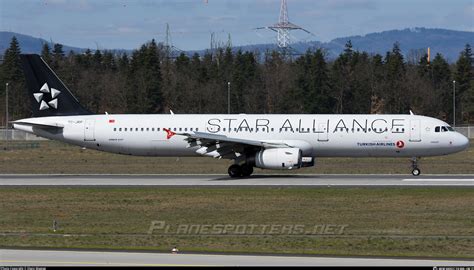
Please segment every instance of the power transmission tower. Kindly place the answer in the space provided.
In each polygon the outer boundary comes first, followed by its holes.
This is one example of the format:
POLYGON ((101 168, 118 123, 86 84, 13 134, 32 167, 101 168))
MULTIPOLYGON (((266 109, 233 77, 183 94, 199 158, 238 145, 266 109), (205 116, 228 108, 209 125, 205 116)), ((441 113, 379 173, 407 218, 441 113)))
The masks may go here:
POLYGON ((299 26, 289 22, 288 14, 287 1, 285 0, 281 0, 280 12, 279 19, 278 23, 270 26, 255 28, 258 29, 269 29, 277 33, 277 46, 281 49, 285 51, 290 47, 291 42, 290 31, 299 30, 303 31, 309 34, 313 34, 311 32, 299 26))
POLYGON ((228 40, 226 46, 226 47, 231 49, 232 47, 232 42, 231 35, 232 34, 228 33, 228 40))
POLYGON ((232 41, 230 33, 228 35, 227 43, 221 40, 216 32, 211 32, 210 41, 210 50, 212 54, 213 54, 223 48, 230 47, 232 47, 232 41))
POLYGON ((164 47, 165 47, 166 56, 169 57, 170 57, 172 49, 171 47, 172 47, 171 35, 170 28, 168 23, 166 23, 166 34, 164 47))
POLYGON ((167 58, 175 58, 182 52, 184 52, 182 50, 174 46, 172 42, 172 39, 170 27, 168 23, 166 23, 166 34, 164 44, 163 44, 165 52, 167 58))

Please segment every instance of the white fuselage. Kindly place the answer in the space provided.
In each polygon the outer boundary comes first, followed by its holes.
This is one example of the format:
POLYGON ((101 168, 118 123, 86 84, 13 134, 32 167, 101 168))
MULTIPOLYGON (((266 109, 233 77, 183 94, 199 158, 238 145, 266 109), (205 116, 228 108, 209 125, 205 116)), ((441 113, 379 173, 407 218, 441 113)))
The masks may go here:
POLYGON ((14 128, 52 139, 93 149, 121 154, 147 156, 198 156, 198 146, 190 147, 184 136, 178 134, 168 139, 165 128, 178 133, 192 133, 196 131, 242 139, 270 142, 285 143, 292 147, 301 148, 304 156, 317 157, 414 157, 444 155, 461 151, 468 147, 468 139, 461 134, 439 127, 450 127, 444 121, 428 117, 415 115, 268 115, 264 114, 252 115, 241 114, 237 115, 161 115, 104 115, 58 116, 24 119, 19 121, 31 123, 61 126, 61 129, 50 129, 38 128, 33 125, 14 124, 14 128))

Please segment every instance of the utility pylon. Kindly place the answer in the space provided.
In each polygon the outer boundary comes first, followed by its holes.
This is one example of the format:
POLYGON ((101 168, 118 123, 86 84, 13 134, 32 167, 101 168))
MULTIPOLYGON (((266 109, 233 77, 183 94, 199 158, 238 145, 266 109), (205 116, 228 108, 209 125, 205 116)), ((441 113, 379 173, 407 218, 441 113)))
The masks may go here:
POLYGON ((165 50, 167 57, 169 57, 171 56, 172 48, 171 33, 170 28, 168 23, 166 23, 166 28, 165 45, 164 43, 165 50))
POLYGON ((277 46, 281 49, 286 50, 290 47, 291 41, 290 35, 290 31, 299 30, 303 31, 309 34, 313 34, 311 32, 301 27, 290 22, 289 21, 287 4, 287 0, 281 0, 280 12, 279 19, 278 23, 274 24, 270 26, 255 28, 258 29, 269 29, 273 31, 277 32, 277 46))
POLYGON ((183 52, 183 51, 173 45, 170 27, 168 23, 166 23, 166 33, 165 37, 164 44, 163 44, 166 55, 166 57, 171 58, 176 58, 179 53, 183 52))

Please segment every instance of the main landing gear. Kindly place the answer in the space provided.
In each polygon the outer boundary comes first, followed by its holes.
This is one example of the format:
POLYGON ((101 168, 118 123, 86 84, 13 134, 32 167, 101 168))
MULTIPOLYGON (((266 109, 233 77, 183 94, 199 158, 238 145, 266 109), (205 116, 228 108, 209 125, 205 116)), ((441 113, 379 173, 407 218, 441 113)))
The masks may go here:
POLYGON ((418 161, 416 157, 413 157, 411 161, 412 163, 412 175, 415 176, 419 176, 421 174, 421 170, 418 167, 418 161))
POLYGON ((250 176, 253 172, 253 166, 249 164, 245 163, 241 165, 235 164, 230 166, 228 169, 229 176, 233 178, 242 177, 246 177, 250 176))

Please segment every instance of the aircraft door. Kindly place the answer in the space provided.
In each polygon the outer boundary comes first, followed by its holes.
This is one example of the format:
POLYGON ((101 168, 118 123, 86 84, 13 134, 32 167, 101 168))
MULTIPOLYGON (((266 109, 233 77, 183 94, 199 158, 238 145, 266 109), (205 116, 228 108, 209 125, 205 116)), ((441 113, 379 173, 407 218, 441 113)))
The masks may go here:
POLYGON ((84 132, 84 141, 95 141, 95 120, 93 119, 89 119, 85 121, 84 132))
POLYGON ((410 141, 413 142, 420 142, 421 140, 421 121, 419 120, 411 120, 410 123, 410 141))

